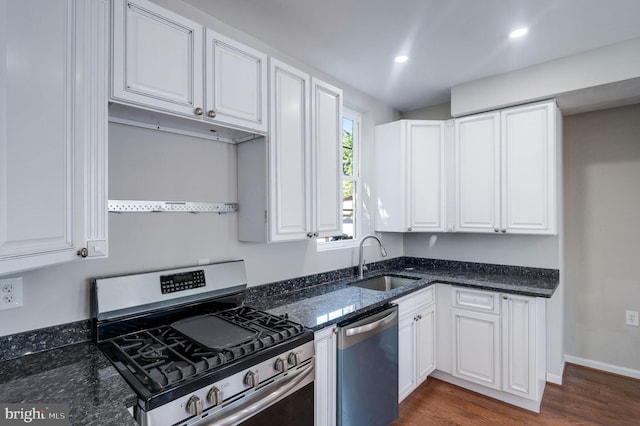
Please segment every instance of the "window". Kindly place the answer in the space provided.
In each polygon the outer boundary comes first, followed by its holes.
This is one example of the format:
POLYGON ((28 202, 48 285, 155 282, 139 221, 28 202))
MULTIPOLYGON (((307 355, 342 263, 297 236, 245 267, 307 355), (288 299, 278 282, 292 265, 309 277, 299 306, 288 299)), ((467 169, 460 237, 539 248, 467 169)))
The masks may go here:
POLYGON ((343 200, 342 223, 342 235, 337 237, 332 237, 319 240, 325 248, 332 248, 343 245, 352 245, 352 241, 359 238, 360 195, 359 164, 360 132, 361 120, 361 116, 358 112, 345 108, 342 121, 343 131, 341 164, 342 174, 342 194, 343 200))

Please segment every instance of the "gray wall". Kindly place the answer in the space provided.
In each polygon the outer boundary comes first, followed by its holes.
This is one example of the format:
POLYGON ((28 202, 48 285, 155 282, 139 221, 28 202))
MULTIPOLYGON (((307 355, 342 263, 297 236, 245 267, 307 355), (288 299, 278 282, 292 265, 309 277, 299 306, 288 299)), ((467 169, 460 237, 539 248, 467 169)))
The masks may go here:
POLYGON ((595 363, 594 367, 603 367, 601 363, 635 370, 636 377, 640 377, 640 327, 625 326, 625 310, 640 310, 640 187, 640 104, 566 117, 564 121, 565 194, 566 328, 566 354, 595 363))
POLYGON ((426 107, 411 111, 405 112, 401 112, 401 119, 411 119, 434 120, 447 120, 451 118, 451 103, 449 102, 440 104, 426 107))

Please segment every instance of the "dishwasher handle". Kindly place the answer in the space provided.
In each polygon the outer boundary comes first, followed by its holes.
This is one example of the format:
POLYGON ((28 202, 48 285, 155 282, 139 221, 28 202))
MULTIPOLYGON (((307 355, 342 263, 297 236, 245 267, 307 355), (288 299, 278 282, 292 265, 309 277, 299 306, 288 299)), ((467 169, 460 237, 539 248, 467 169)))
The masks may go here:
POLYGON ((378 320, 374 321, 370 323, 345 329, 346 336, 353 336, 371 331, 378 328, 381 328, 393 321, 397 315, 397 310, 395 310, 388 315, 378 320))

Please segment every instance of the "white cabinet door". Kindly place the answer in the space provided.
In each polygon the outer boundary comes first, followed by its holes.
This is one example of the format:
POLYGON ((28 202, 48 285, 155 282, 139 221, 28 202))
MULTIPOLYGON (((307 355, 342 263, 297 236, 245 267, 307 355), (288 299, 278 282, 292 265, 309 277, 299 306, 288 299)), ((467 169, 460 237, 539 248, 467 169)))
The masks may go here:
POLYGON ((502 156, 502 229, 509 233, 552 234, 556 232, 556 180, 555 107, 552 102, 508 109, 501 112, 502 156))
POLYGON ((312 78, 312 119, 313 177, 312 184, 313 202, 312 209, 314 217, 312 230, 315 237, 328 237, 342 234, 342 187, 341 182, 342 172, 341 168, 342 126, 343 105, 342 98, 342 90, 317 79, 312 78))
POLYGON ((500 330, 500 316, 457 309, 452 309, 452 323, 454 336, 453 341, 453 376, 484 385, 491 388, 501 389, 501 362, 500 355, 501 351, 500 330))
POLYGON ((500 222, 500 140, 499 113, 490 113, 462 118, 455 121, 455 181, 456 219, 455 230, 465 232, 499 232, 500 222))
POLYGON ((315 379, 314 383, 315 391, 315 426, 331 426, 336 424, 336 381, 337 373, 336 369, 337 341, 335 331, 335 327, 330 327, 319 331, 315 333, 315 379))
POLYGON ((308 75, 286 64, 272 58, 270 74, 271 81, 270 150, 270 197, 270 241, 279 241, 307 239, 311 228, 310 177, 311 146, 310 139, 310 79, 308 75))
POLYGON ((428 378, 426 377, 435 370, 436 366, 436 310, 435 303, 429 307, 421 310, 418 314, 418 320, 416 323, 416 340, 417 358, 416 358, 418 385, 428 378))
POLYGON ((203 115, 203 26, 145 0, 113 0, 113 52, 112 99, 136 104, 192 117, 197 117, 203 115))
POLYGON ((446 232, 446 183, 447 163, 445 153, 446 143, 444 130, 446 122, 440 121, 414 120, 401 120, 394 122, 376 126, 375 151, 375 175, 377 198, 375 231, 390 232, 446 232))
POLYGON ((267 55, 213 31, 206 29, 206 52, 205 56, 206 66, 206 112, 205 119, 234 126, 239 126, 266 133, 267 127, 267 55))
POLYGON ((408 183, 409 193, 407 198, 408 226, 408 231, 428 231, 433 232, 446 230, 445 164, 445 151, 444 122, 436 121, 423 121, 411 120, 407 122, 408 150, 408 183))
POLYGON ((108 2, 102 1, 36 0, 28 2, 0 2, 0 57, 12 60, 0 60, 0 181, 0 269, 0 275, 76 259, 76 252, 86 244, 88 238, 93 239, 90 256, 106 256, 106 124, 108 31, 108 2), (34 125, 35 110, 42 112, 34 125))
POLYGON ((262 138, 238 144, 238 194, 240 202, 246 207, 239 212, 239 237, 241 241, 273 242, 303 240, 342 234, 341 159, 342 129, 342 91, 276 59, 270 58, 270 123, 268 141, 262 138))
POLYGON ((416 319, 415 315, 407 315, 399 320, 398 327, 398 370, 399 378, 398 383, 399 403, 408 396, 417 386, 416 378, 416 356, 417 352, 415 343, 416 329, 416 319))
POLYGON ((531 399, 536 399, 536 298, 513 295, 504 295, 502 302, 503 322, 502 326, 503 366, 503 391, 531 399))
POLYGON ((436 367, 436 349, 435 332, 436 320, 435 316, 436 310, 434 298, 434 287, 430 287, 404 297, 396 301, 399 311, 398 331, 399 335, 398 344, 399 363, 398 367, 399 379, 399 403, 418 387, 436 367))

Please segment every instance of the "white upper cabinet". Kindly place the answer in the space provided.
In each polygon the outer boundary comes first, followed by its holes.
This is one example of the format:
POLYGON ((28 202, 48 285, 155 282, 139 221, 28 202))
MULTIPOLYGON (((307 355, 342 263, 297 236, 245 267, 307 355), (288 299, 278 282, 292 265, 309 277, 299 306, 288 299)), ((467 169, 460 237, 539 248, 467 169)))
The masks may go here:
POLYGON ((112 99, 192 117, 203 115, 203 26, 145 0, 113 0, 113 16, 112 99))
POLYGON ((271 214, 269 215, 271 224, 270 240, 274 241, 306 239, 311 229, 311 167, 310 76, 282 62, 271 59, 271 117, 269 153, 270 159, 269 173, 271 214))
POLYGON ((455 147, 456 159, 455 163, 456 177, 456 231, 477 232, 492 232, 500 226, 500 140, 499 113, 489 113, 455 120, 455 147))
POLYGON ((552 234, 557 232, 556 192, 557 184, 557 159, 556 122, 557 110, 553 101, 545 103, 508 109, 501 112, 502 156, 502 230, 511 233, 552 234))
POLYGON ((201 25, 145 0, 113 0, 113 43, 111 99, 116 102, 178 115, 240 129, 264 133, 267 129, 267 59, 265 54, 205 28, 201 25))
POLYGON ((267 132, 267 55, 235 41, 211 30, 206 29, 206 52, 205 56, 206 66, 206 119, 248 128, 263 132, 267 132))
POLYGON ((446 231, 446 221, 447 157, 446 152, 448 148, 445 136, 445 121, 410 120, 398 121, 376 126, 375 147, 375 163, 374 168, 377 197, 375 230, 385 232, 433 232, 446 231))
POLYGON ((266 241, 270 242, 304 240, 341 234, 341 216, 342 208, 340 194, 341 185, 340 155, 342 135, 342 91, 276 59, 270 58, 270 125, 268 143, 265 138, 244 142, 238 145, 238 195, 241 206, 239 213, 239 240, 244 241, 266 241))
POLYGON ((312 117, 313 173, 312 185, 313 189, 313 196, 312 210, 314 217, 313 221, 314 225, 312 230, 315 237, 328 237, 342 234, 341 157, 343 104, 342 97, 342 90, 312 77, 312 117))
POLYGON ((27 4, 18 1, 0 2, 0 51, 0 95, 0 224, 0 275, 78 259, 78 250, 86 249, 87 256, 104 257, 107 253, 107 186, 106 166, 107 150, 108 28, 109 2, 105 0, 76 1, 66 0, 34 0, 27 4), (34 122, 35 106, 40 113, 34 122))
POLYGON ((558 169, 557 158, 559 114, 554 101, 505 109, 501 111, 456 119, 455 170, 455 230, 462 232, 481 232, 535 234, 555 234, 557 230, 557 179, 558 169))

